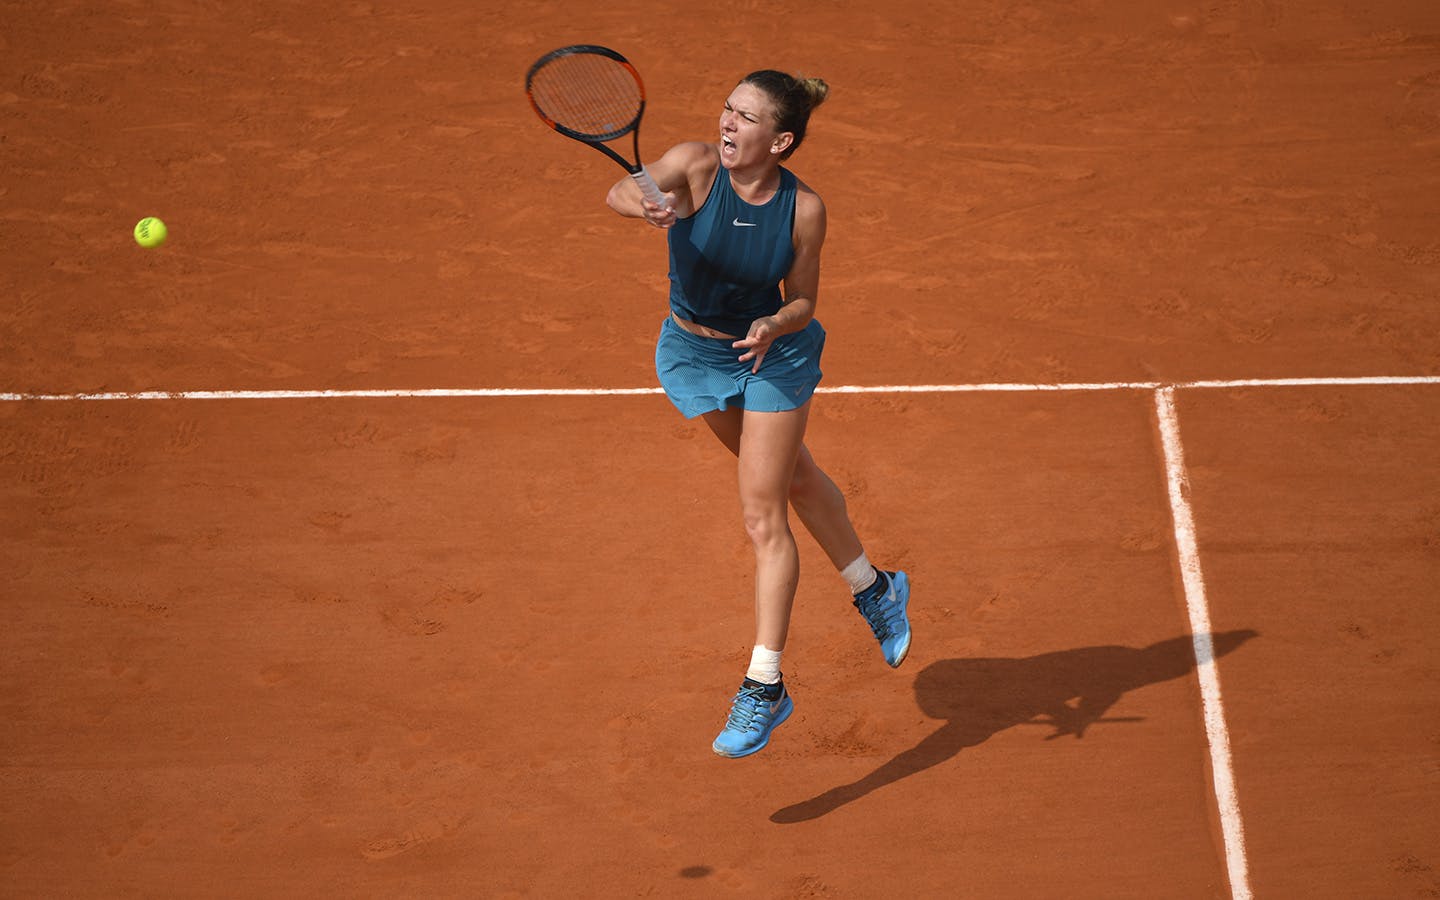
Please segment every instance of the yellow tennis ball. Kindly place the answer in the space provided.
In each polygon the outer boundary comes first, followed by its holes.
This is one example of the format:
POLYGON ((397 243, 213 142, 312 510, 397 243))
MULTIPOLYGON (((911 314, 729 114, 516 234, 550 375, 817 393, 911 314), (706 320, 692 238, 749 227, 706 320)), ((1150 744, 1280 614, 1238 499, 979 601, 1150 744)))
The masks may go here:
POLYGON ((134 228, 134 239, 141 246, 147 248, 157 247, 165 241, 169 232, 163 221, 155 217, 147 217, 140 220, 134 228))

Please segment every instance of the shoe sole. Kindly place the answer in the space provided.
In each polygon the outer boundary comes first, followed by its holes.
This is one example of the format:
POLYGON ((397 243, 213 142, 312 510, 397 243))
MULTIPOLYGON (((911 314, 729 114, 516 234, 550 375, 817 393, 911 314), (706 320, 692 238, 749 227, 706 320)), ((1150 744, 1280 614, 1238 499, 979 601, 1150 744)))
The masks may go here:
POLYGON ((909 579, 905 572, 896 572, 894 578, 896 593, 901 605, 901 611, 906 627, 906 635, 904 644, 899 648, 894 662, 887 662, 891 668, 898 668, 905 660, 911 645, 913 631, 908 616, 908 605, 910 597, 909 579))
POLYGON ((723 750, 712 743, 712 749, 715 754, 724 758, 742 758, 754 754, 767 746, 771 735, 777 727, 785 722, 793 712, 794 705, 787 696, 787 702, 766 731, 758 744, 745 750, 733 752, 723 750))

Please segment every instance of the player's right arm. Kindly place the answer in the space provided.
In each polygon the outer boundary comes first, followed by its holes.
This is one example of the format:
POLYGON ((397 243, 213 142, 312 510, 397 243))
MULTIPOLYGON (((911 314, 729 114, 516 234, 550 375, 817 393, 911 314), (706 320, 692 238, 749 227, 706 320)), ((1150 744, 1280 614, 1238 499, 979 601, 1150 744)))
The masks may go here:
POLYGON ((644 199, 643 193, 632 177, 624 176, 611 187, 606 199, 607 205, 622 216, 645 219, 656 227, 668 228, 679 218, 693 214, 695 210, 694 195, 696 183, 707 184, 719 159, 713 145, 697 142, 686 142, 673 147, 653 163, 645 166, 668 201, 666 208, 657 206, 644 199))

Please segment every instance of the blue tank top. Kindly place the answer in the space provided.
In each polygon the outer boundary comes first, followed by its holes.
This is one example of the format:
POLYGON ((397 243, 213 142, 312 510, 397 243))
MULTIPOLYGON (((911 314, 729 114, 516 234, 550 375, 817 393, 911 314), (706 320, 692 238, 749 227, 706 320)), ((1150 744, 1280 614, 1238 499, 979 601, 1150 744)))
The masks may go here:
POLYGON ((759 207, 743 201, 734 191, 727 169, 720 165, 714 184, 701 208, 690 217, 678 220, 668 233, 670 264, 670 309, 680 317, 728 334, 744 337, 754 319, 774 314, 782 304, 781 282, 794 261, 793 234, 797 178, 781 166, 779 188, 771 199, 759 207))

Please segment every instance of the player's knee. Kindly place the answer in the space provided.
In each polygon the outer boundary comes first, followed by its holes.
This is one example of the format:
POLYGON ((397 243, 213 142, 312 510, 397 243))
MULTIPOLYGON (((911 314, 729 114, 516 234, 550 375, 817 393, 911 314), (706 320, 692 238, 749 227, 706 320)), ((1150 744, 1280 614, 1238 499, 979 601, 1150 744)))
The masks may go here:
POLYGON ((758 547, 770 546, 777 541, 789 539, 790 533, 784 504, 765 501, 752 501, 744 504, 743 515, 745 529, 753 544, 758 547))

